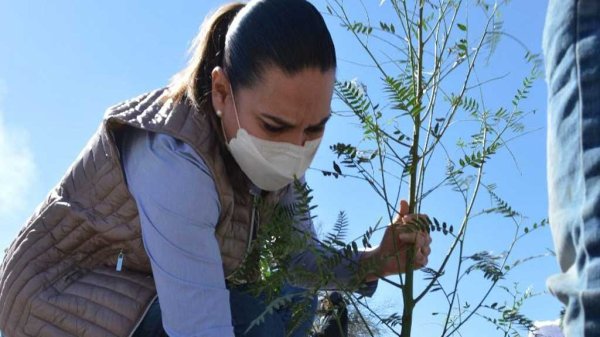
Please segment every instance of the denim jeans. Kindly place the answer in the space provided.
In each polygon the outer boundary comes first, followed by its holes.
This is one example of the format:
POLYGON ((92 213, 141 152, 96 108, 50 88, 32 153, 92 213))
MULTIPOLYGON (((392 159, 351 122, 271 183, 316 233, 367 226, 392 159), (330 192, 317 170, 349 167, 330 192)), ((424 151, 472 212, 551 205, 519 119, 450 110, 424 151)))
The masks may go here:
POLYGON ((550 0, 546 20, 543 43, 545 57, 548 91, 548 172, 549 218, 561 273, 548 278, 548 287, 566 306, 564 321, 564 332, 567 337, 584 337, 600 336, 600 0, 550 0))
MULTIPOLYGON (((265 311, 267 306, 262 296, 255 297, 246 291, 247 287, 229 287, 231 309, 234 331, 236 337, 286 337, 286 330, 292 319, 292 314, 291 310, 294 303, 300 303, 305 297, 302 295, 303 289, 287 286, 282 291, 281 296, 297 294, 293 296, 292 305, 285 306, 266 316, 263 322, 249 330, 247 334, 243 334, 254 320, 265 311)), ((159 303, 157 299, 152 305, 133 337, 169 337, 163 330, 159 303)), ((290 337, 304 337, 308 336, 308 332, 312 325, 316 310, 317 300, 315 296, 308 299, 308 307, 304 308, 305 314, 297 325, 290 337)))

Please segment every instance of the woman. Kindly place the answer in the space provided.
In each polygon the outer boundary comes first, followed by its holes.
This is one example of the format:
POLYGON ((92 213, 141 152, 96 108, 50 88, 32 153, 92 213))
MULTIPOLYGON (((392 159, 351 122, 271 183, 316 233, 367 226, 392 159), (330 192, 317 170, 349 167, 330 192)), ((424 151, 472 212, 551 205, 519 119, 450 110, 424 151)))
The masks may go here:
MULTIPOLYGON (((264 307, 260 299, 242 290, 256 279, 238 272, 259 224, 255 201, 259 198, 271 203, 294 204, 296 196, 290 184, 306 170, 316 151, 330 113, 336 63, 333 42, 319 12, 305 0, 264 0, 223 6, 204 25, 195 41, 189 66, 180 72, 167 88, 151 92, 108 109, 102 125, 67 174, 30 219, 9 248, 0 270, 0 328, 6 337, 37 336, 161 336, 241 336, 264 307)), ((416 246, 416 267, 426 265, 430 240, 426 233, 393 235, 390 226, 378 248, 356 255, 354 262, 363 266, 393 255, 398 245, 401 262, 408 247, 416 246)), ((284 335, 290 314, 284 310, 269 315, 263 324, 252 328, 246 336, 284 335)), ((373 282, 379 277, 404 271, 393 257, 362 281, 373 282)), ((290 265, 310 270, 316 266, 314 250, 307 250, 290 258, 290 265)), ((348 262, 333 269, 337 284, 350 282, 353 270, 348 262)), ((410 220, 406 202, 402 204, 397 225, 410 220)), ((299 221, 294 226, 300 231, 312 233, 311 221, 299 221)), ((290 286, 284 292, 298 291, 290 286)), ((304 329, 295 329, 297 337, 304 329)))

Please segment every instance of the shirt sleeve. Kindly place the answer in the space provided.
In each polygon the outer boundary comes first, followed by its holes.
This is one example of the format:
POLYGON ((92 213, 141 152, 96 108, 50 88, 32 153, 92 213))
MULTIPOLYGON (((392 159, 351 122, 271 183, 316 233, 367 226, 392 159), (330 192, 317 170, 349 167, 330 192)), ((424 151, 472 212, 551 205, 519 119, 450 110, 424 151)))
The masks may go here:
POLYGON ((233 337, 229 293, 226 288, 219 247, 215 235, 215 229, 220 213, 220 205, 213 178, 202 158, 188 145, 170 136, 141 130, 129 129, 124 135, 121 145, 122 160, 128 186, 138 206, 144 245, 150 260, 160 302, 164 330, 172 337, 191 337, 195 336, 220 337, 233 337))
MULTIPOLYGON (((310 213, 301 216, 296 219, 294 225, 297 230, 295 235, 302 235, 307 232, 312 239, 310 243, 311 247, 300 252, 291 257, 288 267, 292 269, 299 268, 312 273, 318 271, 320 257, 327 259, 331 257, 335 254, 339 254, 343 257, 340 263, 335 266, 332 271, 333 278, 329 284, 324 287, 328 289, 334 289, 342 287, 346 288, 352 285, 356 280, 356 274, 363 251, 353 255, 350 259, 346 258, 344 253, 341 250, 333 251, 325 247, 316 239, 317 237, 311 217, 310 213)), ((297 203, 299 197, 292 185, 290 186, 279 202, 285 207, 290 207, 297 203)), ((372 296, 376 290, 379 281, 373 281, 360 284, 356 292, 365 296, 372 296)), ((302 280, 290 280, 294 285, 307 288, 314 286, 304 279, 302 280)), ((304 183, 304 176, 299 182, 304 183)))

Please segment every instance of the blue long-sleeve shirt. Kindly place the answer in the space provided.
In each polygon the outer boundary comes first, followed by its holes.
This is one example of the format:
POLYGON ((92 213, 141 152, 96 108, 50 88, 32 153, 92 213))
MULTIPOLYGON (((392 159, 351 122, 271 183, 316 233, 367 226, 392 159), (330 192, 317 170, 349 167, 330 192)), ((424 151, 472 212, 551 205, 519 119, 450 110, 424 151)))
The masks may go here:
MULTIPOLYGON (((225 337, 234 336, 231 320, 231 314, 219 247, 215 235, 215 229, 220 213, 220 204, 213 177, 201 157, 188 145, 168 135, 130 129, 124 135, 121 145, 122 160, 128 186, 138 205, 144 245, 150 260, 160 302, 164 329, 171 337, 212 336, 225 337)), ((291 258, 291 268, 299 267, 309 270, 317 270, 317 256, 308 250, 291 258)), ((354 277, 350 263, 358 263, 359 255, 353 261, 341 264, 333 270, 337 284, 347 284, 354 277)), ((296 222, 296 228, 314 234, 314 227, 310 220, 296 222)), ((292 204, 297 200, 292 188, 280 201, 284 204, 292 204)), ((363 293, 372 294, 377 284, 371 284, 370 288, 363 293)))

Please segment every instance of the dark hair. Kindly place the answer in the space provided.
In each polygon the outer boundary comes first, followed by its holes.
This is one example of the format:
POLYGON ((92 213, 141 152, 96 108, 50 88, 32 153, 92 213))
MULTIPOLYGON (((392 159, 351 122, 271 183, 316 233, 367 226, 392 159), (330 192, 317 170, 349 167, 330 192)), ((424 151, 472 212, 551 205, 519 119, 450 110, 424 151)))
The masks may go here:
POLYGON ((321 15, 315 7, 306 0, 256 0, 246 4, 234 3, 222 6, 203 24, 193 43, 188 66, 175 76, 170 85, 170 96, 176 99, 186 98, 203 113, 212 112, 211 89, 211 72, 217 66, 221 66, 225 70, 234 90, 243 87, 249 87, 257 83, 267 66, 276 66, 289 75, 293 75, 304 69, 314 67, 324 72, 336 68, 335 49, 329 32, 321 15))
POLYGON ((336 68, 336 58, 334 46, 329 32, 321 15, 315 7, 306 0, 260 0, 249 3, 235 18, 227 34, 223 64, 233 88, 251 86, 261 79, 262 74, 267 66, 276 66, 291 76, 304 69, 311 68, 317 68, 323 72, 336 68))

